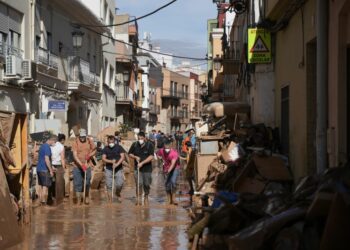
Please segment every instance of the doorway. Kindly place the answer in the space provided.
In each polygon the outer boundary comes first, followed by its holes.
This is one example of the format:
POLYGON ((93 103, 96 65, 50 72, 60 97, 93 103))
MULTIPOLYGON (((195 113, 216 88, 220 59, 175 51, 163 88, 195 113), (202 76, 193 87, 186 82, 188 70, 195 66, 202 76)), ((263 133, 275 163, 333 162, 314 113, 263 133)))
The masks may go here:
POLYGON ((307 61, 306 65, 307 75, 307 84, 306 88, 307 96, 307 174, 310 175, 317 173, 316 158, 316 125, 317 103, 317 95, 316 91, 317 81, 316 75, 317 73, 317 46, 316 41, 312 41, 307 44, 306 51, 306 57, 307 61))
POLYGON ((281 88, 281 149, 283 154, 287 156, 289 155, 289 86, 288 86, 281 88))

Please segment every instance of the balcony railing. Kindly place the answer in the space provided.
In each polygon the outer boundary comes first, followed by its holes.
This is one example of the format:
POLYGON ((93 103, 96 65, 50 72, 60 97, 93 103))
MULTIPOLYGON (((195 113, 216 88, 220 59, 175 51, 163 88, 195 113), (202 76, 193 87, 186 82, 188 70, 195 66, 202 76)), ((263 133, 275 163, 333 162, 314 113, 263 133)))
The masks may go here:
POLYGON ((35 54, 35 61, 51 67, 57 70, 58 68, 58 61, 59 61, 58 57, 49 51, 40 47, 36 49, 35 54))
POLYGON ((23 50, 20 49, 14 46, 9 45, 6 43, 0 41, 0 56, 5 57, 9 55, 13 55, 21 59, 23 59, 23 50))
POLYGON ((149 109, 150 107, 150 113, 155 114, 157 114, 157 105, 153 104, 150 104, 149 109))
POLYGON ((179 113, 177 110, 171 110, 168 112, 168 116, 172 119, 176 119, 175 118, 177 119, 180 118, 179 113))
POLYGON ((173 90, 164 90, 163 88, 162 93, 162 97, 173 98, 174 98, 178 99, 183 97, 183 96, 182 92, 180 92, 173 90))
POLYGON ((79 57, 71 56, 69 58, 68 56, 69 74, 69 82, 76 82, 85 84, 90 85, 94 85, 94 86, 98 85, 100 81, 99 76, 92 72, 90 72, 90 66, 89 62, 85 61, 79 57))
POLYGON ((116 98, 117 102, 133 102, 133 92, 131 88, 127 85, 123 84, 117 84, 116 87, 116 98))

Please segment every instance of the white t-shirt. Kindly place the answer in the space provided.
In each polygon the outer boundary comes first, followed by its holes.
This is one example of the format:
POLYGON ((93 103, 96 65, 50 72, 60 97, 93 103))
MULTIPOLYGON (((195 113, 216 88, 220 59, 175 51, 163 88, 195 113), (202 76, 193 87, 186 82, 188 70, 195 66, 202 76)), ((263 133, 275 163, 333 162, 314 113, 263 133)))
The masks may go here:
POLYGON ((52 161, 52 165, 62 165, 61 158, 61 154, 63 150, 64 152, 64 147, 60 142, 56 142, 55 146, 51 147, 52 156, 51 157, 52 161))

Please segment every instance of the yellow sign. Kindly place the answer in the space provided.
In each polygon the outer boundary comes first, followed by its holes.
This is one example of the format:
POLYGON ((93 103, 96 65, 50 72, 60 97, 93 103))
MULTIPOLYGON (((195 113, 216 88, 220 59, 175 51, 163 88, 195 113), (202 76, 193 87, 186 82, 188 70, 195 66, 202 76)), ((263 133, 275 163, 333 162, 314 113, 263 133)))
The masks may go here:
POLYGON ((271 37, 270 32, 264 29, 254 28, 250 28, 252 29, 248 29, 248 63, 256 64, 259 63, 270 63, 271 61, 271 37))

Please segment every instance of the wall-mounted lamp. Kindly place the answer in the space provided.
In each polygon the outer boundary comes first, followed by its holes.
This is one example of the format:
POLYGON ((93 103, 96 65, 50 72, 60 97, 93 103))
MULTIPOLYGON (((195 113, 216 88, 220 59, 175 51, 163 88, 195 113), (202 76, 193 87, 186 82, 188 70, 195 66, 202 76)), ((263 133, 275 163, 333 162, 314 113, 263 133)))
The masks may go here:
POLYGON ((221 61, 222 63, 221 57, 218 55, 217 54, 215 59, 214 57, 214 68, 217 73, 220 71, 222 65, 221 61))

